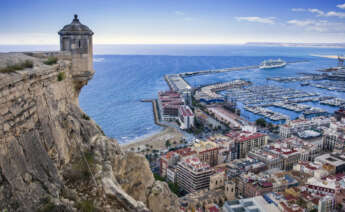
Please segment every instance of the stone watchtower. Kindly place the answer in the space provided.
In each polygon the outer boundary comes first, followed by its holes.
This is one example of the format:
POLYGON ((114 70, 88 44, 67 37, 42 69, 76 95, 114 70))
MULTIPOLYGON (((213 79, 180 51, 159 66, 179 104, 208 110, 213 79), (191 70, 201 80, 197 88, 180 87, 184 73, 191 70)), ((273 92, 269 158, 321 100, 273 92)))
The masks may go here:
POLYGON ((69 24, 64 26, 58 33, 60 36, 60 50, 66 53, 71 56, 72 60, 72 66, 71 73, 74 80, 82 86, 89 80, 91 79, 94 73, 93 64, 93 47, 92 36, 94 33, 86 26, 80 23, 77 15, 74 15, 73 21, 69 24))

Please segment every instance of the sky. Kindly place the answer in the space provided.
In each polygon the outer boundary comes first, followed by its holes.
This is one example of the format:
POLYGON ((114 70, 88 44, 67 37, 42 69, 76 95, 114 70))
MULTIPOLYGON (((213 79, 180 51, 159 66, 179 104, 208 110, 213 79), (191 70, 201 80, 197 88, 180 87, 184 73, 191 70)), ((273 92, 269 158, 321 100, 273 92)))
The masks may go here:
POLYGON ((240 44, 248 42, 277 42, 324 43, 345 42, 345 0, 1 0, 0 15, 0 45, 22 45, 26 44, 35 45, 58 44, 59 40, 57 32, 66 24, 71 22, 74 14, 78 14, 80 21, 91 28, 94 32, 94 44, 240 44))

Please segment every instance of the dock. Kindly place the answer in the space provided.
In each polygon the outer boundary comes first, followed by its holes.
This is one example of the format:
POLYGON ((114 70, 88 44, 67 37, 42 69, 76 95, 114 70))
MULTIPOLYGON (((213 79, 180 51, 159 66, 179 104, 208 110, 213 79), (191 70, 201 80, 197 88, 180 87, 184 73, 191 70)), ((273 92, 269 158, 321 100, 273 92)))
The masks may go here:
MULTIPOLYGON (((169 74, 164 76, 164 78, 168 85, 171 91, 172 90, 178 92, 191 91, 192 87, 184 78, 203 75, 207 75, 212 74, 229 72, 236 71, 243 71, 253 69, 258 69, 261 67, 258 65, 255 65, 251 66, 246 66, 236 67, 217 69, 204 70, 192 72, 187 72, 176 74, 169 74)), ((290 64, 302 62, 308 62, 304 60, 302 61, 289 62, 286 64, 290 64)))
POLYGON ((165 124, 160 121, 159 112, 157 101, 156 99, 142 99, 139 101, 148 103, 151 102, 152 104, 152 108, 154 116, 154 123, 159 126, 164 127, 169 127, 169 126, 165 124))

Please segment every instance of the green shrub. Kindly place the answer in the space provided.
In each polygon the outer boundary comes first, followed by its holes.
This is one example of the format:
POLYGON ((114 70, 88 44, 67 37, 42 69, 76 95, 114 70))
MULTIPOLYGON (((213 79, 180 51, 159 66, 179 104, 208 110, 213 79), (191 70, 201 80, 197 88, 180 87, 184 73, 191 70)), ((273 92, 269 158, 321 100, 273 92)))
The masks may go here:
POLYGON ((56 205, 51 202, 49 202, 45 204, 37 211, 42 212, 50 212, 55 209, 56 205))
POLYGON ((53 203, 52 202, 50 197, 48 196, 49 197, 42 198, 41 201, 42 206, 38 209, 38 212, 49 212, 55 209, 56 205, 53 203))
POLYGON ((22 70, 26 68, 32 68, 33 66, 33 62, 30 60, 26 60, 23 62, 17 63, 12 65, 8 65, 5 67, 0 69, 0 72, 3 73, 9 73, 14 72, 20 70, 22 70))
POLYGON ((57 75, 57 80, 60 81, 64 80, 65 78, 65 73, 63 72, 59 72, 58 77, 57 75))
POLYGON ((33 61, 29 60, 25 60, 23 63, 24 68, 33 68, 33 61))
POLYGON ((47 57, 49 58, 45 61, 43 63, 47 65, 52 65, 57 63, 58 59, 57 57, 49 56, 51 57, 47 57))
POLYGON ((97 211, 95 206, 94 205, 92 201, 88 200, 84 200, 80 202, 77 205, 78 211, 83 212, 95 212, 97 211))
POLYGON ((95 162, 94 155, 92 152, 86 151, 72 162, 71 167, 71 169, 70 169, 63 174, 64 178, 70 182, 71 183, 75 183, 79 181, 87 181, 91 179, 91 174, 89 168, 90 166, 91 171, 94 170, 95 166, 95 162), (87 163, 85 162, 86 159, 87 163), (85 157, 85 161, 84 158, 83 157, 85 157))
POLYGON ((83 113, 82 118, 86 120, 90 120, 90 117, 88 115, 84 114, 83 113))

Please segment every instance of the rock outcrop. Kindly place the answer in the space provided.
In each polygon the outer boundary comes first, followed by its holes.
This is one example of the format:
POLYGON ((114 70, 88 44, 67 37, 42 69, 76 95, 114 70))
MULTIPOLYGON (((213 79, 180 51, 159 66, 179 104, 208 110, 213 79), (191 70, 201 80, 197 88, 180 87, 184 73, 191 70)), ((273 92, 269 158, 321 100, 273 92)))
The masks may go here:
POLYGON ((9 211, 131 211, 178 211, 176 204, 177 197, 171 193, 166 183, 155 181, 147 161, 143 156, 132 153, 124 153, 115 140, 105 137, 100 127, 79 108, 78 98, 81 87, 88 81, 80 82, 80 78, 76 81, 70 71, 72 66, 69 56, 59 52, 51 53, 18 53, 0 54, 0 68, 26 60, 32 61, 35 67, 8 73, 0 73, 0 208, 9 211), (58 58, 58 63, 48 66, 43 63, 49 55, 58 58))

